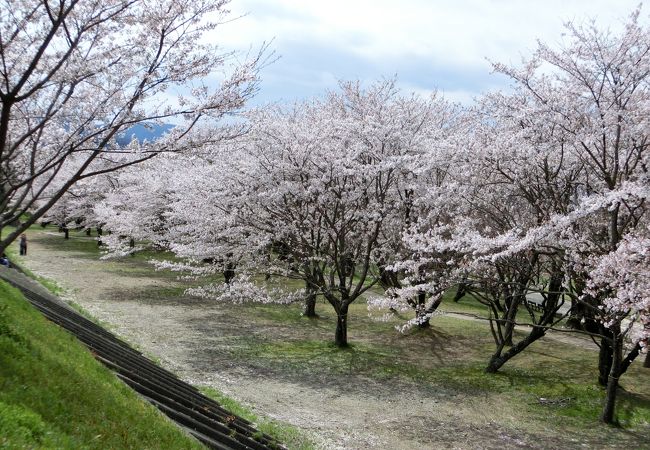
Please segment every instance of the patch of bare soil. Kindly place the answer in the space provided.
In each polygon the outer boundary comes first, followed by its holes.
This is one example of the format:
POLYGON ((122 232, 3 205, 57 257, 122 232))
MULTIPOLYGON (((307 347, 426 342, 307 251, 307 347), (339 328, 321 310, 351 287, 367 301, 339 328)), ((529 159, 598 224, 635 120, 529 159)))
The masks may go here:
POLYGON ((248 335, 271 340, 290 332, 288 327, 259 327, 229 313, 228 306, 203 300, 183 298, 167 294, 177 287, 174 279, 143 274, 126 263, 96 260, 85 254, 62 250, 49 243, 54 237, 35 232, 30 241, 30 254, 20 262, 40 275, 54 279, 66 290, 66 300, 73 300, 98 319, 109 324, 111 329, 190 383, 201 386, 211 386, 253 408, 258 414, 294 424, 307 432, 324 449, 499 449, 566 448, 593 447, 568 436, 536 435, 518 428, 518 411, 494 410, 494 404, 486 404, 481 397, 466 397, 431 387, 426 387, 405 381, 380 383, 353 374, 329 378, 317 373, 310 376, 294 372, 289 365, 285 370, 264 370, 252 360, 248 363, 232 356, 237 353, 237 343, 248 335))

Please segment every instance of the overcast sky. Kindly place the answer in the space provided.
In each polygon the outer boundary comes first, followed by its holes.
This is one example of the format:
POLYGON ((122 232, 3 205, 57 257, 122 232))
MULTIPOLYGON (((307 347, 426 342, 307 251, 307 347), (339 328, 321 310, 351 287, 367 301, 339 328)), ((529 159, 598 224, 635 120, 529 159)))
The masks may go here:
MULTIPOLYGON (((516 64, 533 51, 537 38, 554 46, 562 42, 563 24, 568 21, 581 22, 593 18, 600 27, 616 29, 639 4, 639 0, 399 0, 233 0, 229 6, 234 16, 245 15, 239 19, 221 26, 215 33, 215 38, 226 49, 244 50, 258 47, 264 41, 273 41, 271 47, 280 58, 263 70, 261 91, 254 103, 285 102, 321 94, 328 88, 335 88, 338 79, 359 79, 366 82, 396 75, 403 90, 427 93, 434 89, 442 90, 447 98, 469 104, 474 96, 491 89, 507 86, 507 80, 491 73, 489 60, 516 64)), ((643 21, 649 20, 650 6, 642 8, 643 21)))

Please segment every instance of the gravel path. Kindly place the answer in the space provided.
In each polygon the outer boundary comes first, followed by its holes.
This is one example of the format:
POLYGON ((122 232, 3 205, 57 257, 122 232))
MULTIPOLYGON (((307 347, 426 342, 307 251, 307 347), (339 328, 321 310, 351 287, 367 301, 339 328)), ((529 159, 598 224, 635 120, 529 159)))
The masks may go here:
POLYGON ((549 438, 549 432, 536 436, 520 431, 518 411, 498 410, 475 397, 465 398, 408 383, 379 383, 352 375, 332 380, 308 380, 291 373, 262 373, 229 361, 226 340, 232 331, 246 332, 246 324, 233 324, 224 313, 224 306, 197 299, 156 297, 147 292, 174 287, 174 281, 137 272, 114 261, 101 261, 73 251, 64 251, 46 243, 53 238, 36 231, 30 238, 30 254, 20 262, 36 273, 55 280, 66 289, 65 300, 73 300, 101 321, 108 323, 111 329, 139 347, 142 351, 159 359, 161 364, 189 382, 202 386, 212 386, 252 408, 256 413, 293 424, 306 431, 321 447, 331 449, 423 449, 451 448, 484 449, 521 448, 566 448, 568 437, 549 438))

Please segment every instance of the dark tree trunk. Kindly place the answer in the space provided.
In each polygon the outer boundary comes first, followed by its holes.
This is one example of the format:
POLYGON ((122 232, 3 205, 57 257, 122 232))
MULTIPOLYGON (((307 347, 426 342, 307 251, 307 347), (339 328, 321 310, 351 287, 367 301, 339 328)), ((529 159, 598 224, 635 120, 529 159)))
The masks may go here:
POLYGON ((635 359, 639 356, 641 349, 640 343, 637 343, 627 356, 622 360, 620 368, 620 377, 624 374, 635 359))
POLYGON ((316 302, 317 296, 314 290, 307 285, 306 291, 306 295, 304 307, 303 315, 309 318, 315 318, 319 316, 316 313, 316 302))
MULTIPOLYGON (((609 373, 611 372, 612 360, 613 353, 611 343, 611 336, 607 338, 601 338, 598 367, 599 371, 598 381, 601 386, 606 386, 608 382, 609 373)), ((604 333, 608 330, 604 330, 603 333, 604 333)))
POLYGON ((468 290, 468 285, 465 283, 459 283, 457 289, 457 290, 454 296, 453 301, 457 303, 458 302, 467 294, 468 290))
POLYGON ((97 243, 98 247, 103 245, 101 238, 103 231, 101 227, 97 227, 96 232, 97 230, 97 237, 98 235, 97 243))
POLYGON ((620 375, 620 369, 622 357, 622 342, 615 335, 612 344, 612 351, 611 366, 607 381, 605 404, 600 418, 603 423, 610 424, 615 423, 615 406, 618 387, 618 382, 620 375))
POLYGON ((337 313, 337 324, 335 336, 335 343, 338 348, 343 348, 348 346, 347 333, 348 310, 348 306, 346 303, 342 303, 342 305, 338 308, 337 313))
POLYGON ((86 235, 87 236, 91 236, 91 228, 87 228, 85 231, 86 235))
POLYGON ((505 331, 504 336, 504 345, 509 347, 513 347, 513 337, 515 325, 516 317, 517 310, 520 303, 520 298, 514 295, 507 303, 507 312, 504 319, 504 327, 505 331))
POLYGON ((135 243, 134 238, 130 238, 129 242, 129 246, 130 248, 134 248, 135 247, 135 243))
POLYGON ((223 272, 223 275, 226 283, 229 284, 231 283, 235 276, 235 271, 229 264, 223 272))
POLYGON ((646 355, 643 366, 645 368, 650 368, 650 352, 649 350, 646 354, 646 355))
POLYGON ((571 298, 571 307, 569 312, 569 316, 566 322, 567 327, 574 329, 582 329, 582 318, 585 317, 584 307, 578 300, 571 298))
POLYGON ((69 229, 66 227, 64 227, 63 230, 64 234, 64 238, 67 239, 69 239, 69 229))
POLYGON ((499 350, 492 356, 485 370, 488 373, 495 373, 508 361, 521 352, 531 344, 545 335, 545 329, 541 327, 534 327, 527 336, 516 344, 510 347, 508 351, 502 354, 499 350))

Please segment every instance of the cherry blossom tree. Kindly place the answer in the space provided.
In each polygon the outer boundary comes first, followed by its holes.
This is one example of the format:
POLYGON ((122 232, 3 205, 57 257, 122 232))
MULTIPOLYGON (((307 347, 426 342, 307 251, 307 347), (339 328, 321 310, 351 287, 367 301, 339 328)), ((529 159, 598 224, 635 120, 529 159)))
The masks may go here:
POLYGON ((387 244, 377 263, 381 285, 386 295, 371 297, 368 301, 368 310, 415 311, 415 318, 399 328, 403 331, 413 325, 428 327, 430 319, 442 301, 442 295, 449 286, 439 283, 443 277, 436 275, 432 265, 444 272, 449 266, 443 255, 438 255, 439 259, 434 263, 430 258, 424 262, 415 260, 412 250, 405 243, 403 237, 405 233, 411 233, 414 228, 430 228, 450 220, 449 207, 454 184, 456 141, 457 137, 466 131, 460 108, 439 98, 435 98, 427 107, 429 111, 419 133, 422 145, 411 147, 402 156, 407 160, 398 178, 394 195, 399 199, 395 213, 381 234, 387 244))
POLYGON ((227 0, 166 0, 162 1, 134 0, 81 1, 77 0, 2 1, 3 18, 0 22, 0 225, 14 224, 18 227, 0 241, 0 251, 41 217, 78 181, 150 159, 159 152, 187 150, 186 133, 200 122, 213 120, 238 109, 255 92, 260 54, 243 64, 229 68, 229 55, 207 40, 206 32, 214 29, 225 16, 227 0), (175 126, 162 140, 120 148, 115 139, 135 124, 160 124, 172 121, 175 126), (27 210, 32 213, 25 222, 18 221, 27 210))
POLYGON ((467 201, 470 207, 464 211, 465 217, 475 217, 473 236, 467 244, 477 264, 471 268, 473 283, 469 290, 489 308, 493 334, 497 348, 486 370, 492 373, 545 334, 546 329, 559 322, 558 313, 566 298, 562 288, 565 278, 566 253, 553 238, 543 238, 531 232, 554 217, 568 213, 575 205, 575 200, 584 172, 583 164, 566 150, 567 135, 563 129, 554 125, 545 114, 530 114, 528 108, 531 102, 525 90, 517 89, 511 94, 489 94, 483 100, 477 117, 480 122, 471 137, 486 149, 475 156, 467 201), (518 312, 523 308, 531 324, 528 334, 516 343, 512 340, 518 312), (532 308, 526 297, 533 292, 542 297, 541 303, 532 308))
POLYGON ((172 161, 175 158, 165 155, 142 163, 136 167, 124 169, 117 177, 113 177, 110 188, 92 207, 92 218, 111 234, 102 236, 102 242, 112 257, 128 255, 143 248, 135 245, 135 241, 146 241, 146 245, 164 247, 161 242, 164 237, 166 219, 164 215, 168 208, 169 194, 173 184, 170 176, 174 169, 172 161))
POLYGON ((626 289, 626 278, 643 287, 642 249, 645 232, 640 227, 646 221, 648 144, 650 36, 648 28, 639 24, 637 10, 618 34, 599 30, 593 26, 568 24, 566 42, 557 50, 541 43, 534 55, 519 68, 496 64, 494 69, 512 78, 512 92, 487 94, 472 113, 475 123, 455 155, 453 193, 445 198, 448 210, 445 220, 438 220, 438 196, 430 199, 433 221, 424 216, 405 238, 421 268, 455 282, 463 282, 477 298, 488 306, 497 349, 487 368, 491 372, 536 340, 557 323, 556 314, 564 298, 572 299, 572 310, 585 324, 585 330, 600 339, 599 380, 608 386, 602 421, 612 423, 618 379, 644 346, 647 311, 641 290, 626 289), (531 332, 519 342, 512 342, 512 333, 520 307, 528 308, 531 332), (525 298, 531 292, 541 292, 543 312, 536 316, 525 298), (630 257, 630 265, 612 266, 619 258, 630 257), (453 270, 438 270, 452 264, 453 270))
MULTIPOLYGON (((358 82, 342 83, 340 92, 331 92, 326 98, 297 104, 291 109, 263 109, 250 113, 250 131, 243 137, 217 146, 199 162, 195 162, 193 182, 175 190, 176 200, 171 202, 169 247, 180 256, 198 261, 220 255, 236 261, 244 281, 231 287, 245 286, 251 293, 250 273, 259 273, 299 279, 305 283, 305 296, 322 295, 337 314, 336 345, 346 346, 349 305, 381 281, 383 268, 394 259, 392 249, 401 241, 401 232, 408 221, 409 193, 421 185, 415 182, 421 156, 440 133, 441 113, 451 109, 441 98, 421 99, 415 96, 403 97, 391 79, 364 88, 358 82), (212 199, 209 205, 202 206, 206 197, 212 199), (227 159, 228 165, 219 164, 227 159)), ((203 293, 222 294, 223 286, 205 286, 203 293)), ((269 299, 274 296, 258 294, 256 300, 269 299)))
MULTIPOLYGON (((66 231, 70 228, 85 228, 89 236, 92 228, 101 229, 102 221, 96 217, 95 208, 104 199, 106 194, 112 191, 117 183, 117 177, 113 172, 81 180, 69 188, 66 192, 40 219, 42 224, 53 223, 59 226, 62 231, 66 231)), ((34 208, 38 208, 49 199, 45 192, 44 195, 34 203, 34 208)))
MULTIPOLYGON (((566 42, 557 50, 541 44, 531 59, 517 69, 496 64, 497 70, 511 77, 515 93, 492 100, 495 115, 485 123, 504 133, 481 152, 477 163, 488 162, 489 170, 478 170, 496 186, 472 194, 469 200, 492 206, 485 209, 504 224, 498 228, 475 219, 468 230, 457 229, 455 247, 470 249, 472 255, 483 255, 477 261, 497 264, 514 256, 527 258, 529 262, 516 264, 517 270, 533 264, 535 258, 552 264, 544 271, 548 280, 558 279, 563 271, 562 295, 573 296, 574 304, 582 305, 585 322, 594 324, 590 331, 600 338, 600 377, 608 386, 602 421, 613 422, 616 390, 626 362, 636 355, 642 342, 637 338, 626 351, 623 342, 631 329, 624 319, 643 313, 643 308, 631 309, 622 302, 620 311, 612 309, 612 298, 621 299, 613 292, 623 288, 611 271, 608 280, 606 267, 614 261, 625 236, 633 243, 639 236, 636 230, 645 218, 647 170, 650 40, 649 30, 639 24, 637 10, 620 33, 604 32, 590 25, 580 26, 569 24, 566 42), (491 191, 505 193, 490 200, 491 191), (500 129, 509 124, 510 130, 500 129)), ((528 276, 514 284, 521 288, 520 299, 530 288, 528 276)), ((621 255, 632 250, 627 243, 621 250, 621 255)), ((501 288, 510 283, 507 278, 497 285, 501 288)))
MULTIPOLYGON (((650 95, 648 83, 650 63, 650 30, 639 23, 637 9, 619 35, 589 27, 569 26, 571 44, 557 51, 542 45, 533 59, 523 71, 506 71, 516 80, 524 86, 536 100, 536 108, 552 119, 552 124, 562 128, 572 136, 569 149, 587 170, 582 192, 583 197, 601 199, 601 208, 594 208, 593 202, 582 201, 576 210, 590 204, 595 213, 586 215, 586 220, 573 222, 578 227, 565 243, 568 252, 576 257, 573 261, 577 274, 587 280, 587 285, 594 286, 588 262, 608 253, 616 255, 625 235, 636 236, 634 230, 645 215, 646 196, 642 189, 646 186, 649 134, 648 100, 650 95), (535 74, 542 61, 555 69, 553 76, 535 74), (587 260, 587 268, 579 268, 587 260)), ((626 315, 607 315, 604 321, 598 312, 601 308, 612 311, 610 289, 592 290, 583 293, 582 300, 591 306, 602 327, 600 371, 607 373, 607 397, 601 419, 608 424, 614 420, 614 404, 619 379, 622 374, 623 342, 628 328, 622 320, 626 315)), ((609 286, 622 289, 613 278, 609 286)), ((627 243, 621 250, 623 254, 631 250, 627 243)), ((598 262, 596 274, 602 273, 602 265, 598 262)))

